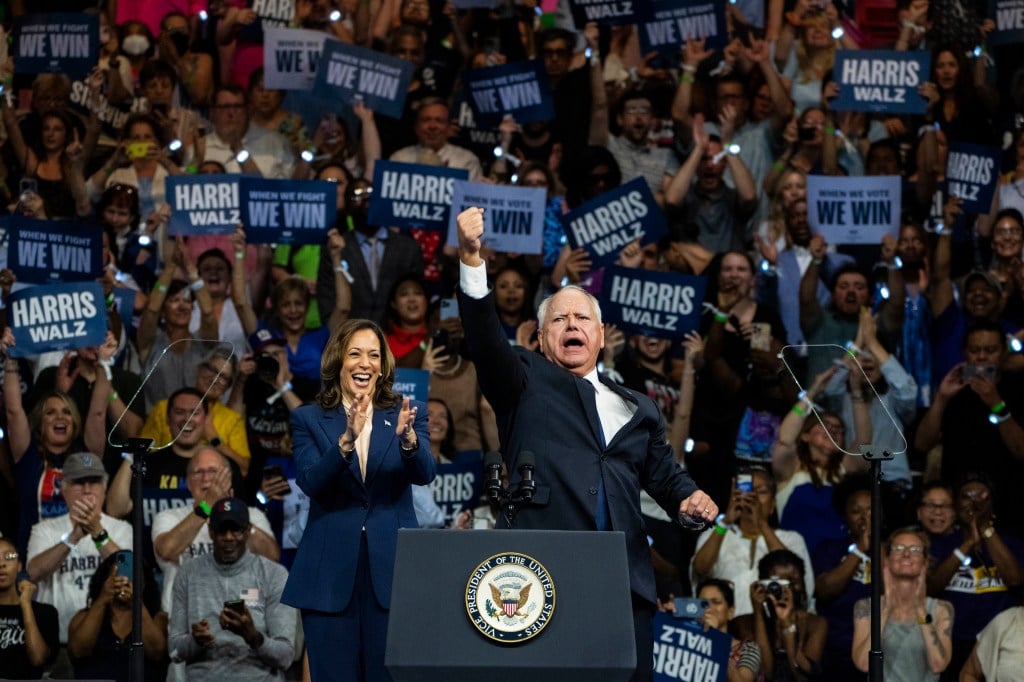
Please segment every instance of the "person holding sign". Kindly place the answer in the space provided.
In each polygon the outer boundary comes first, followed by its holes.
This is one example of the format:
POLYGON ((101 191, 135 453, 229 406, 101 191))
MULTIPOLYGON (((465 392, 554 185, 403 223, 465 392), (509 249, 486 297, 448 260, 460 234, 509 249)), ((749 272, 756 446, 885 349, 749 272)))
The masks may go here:
POLYGON ((996 141, 993 134, 996 129, 992 116, 998 96, 982 81, 974 80, 973 71, 965 60, 963 51, 944 46, 935 52, 932 61, 932 73, 930 82, 923 84, 923 93, 928 100, 928 115, 945 133, 948 139, 983 144, 992 144, 996 141))
MULTIPOLYGON (((729 625, 735 613, 734 605, 735 601, 733 584, 727 580, 709 579, 702 582, 697 586, 696 593, 698 598, 708 603, 703 615, 702 621, 706 629, 716 629, 722 632, 729 633, 729 625)), ((733 636, 726 678, 727 682, 753 682, 757 679, 760 668, 761 658, 760 649, 755 641, 748 639, 739 640, 733 636)))
POLYGON ((457 215, 461 290, 459 301, 469 357, 475 362, 482 391, 496 412, 503 452, 510 472, 516 472, 519 452, 535 452, 539 503, 520 508, 514 527, 522 529, 620 530, 626 533, 638 661, 636 678, 645 680, 651 676, 656 589, 649 545, 640 521, 640 489, 646 490, 670 516, 707 523, 718 516, 718 506, 679 466, 666 440, 664 420, 650 397, 618 386, 597 373, 597 361, 605 342, 598 301, 577 286, 566 287, 543 302, 539 311, 538 338, 543 355, 509 346, 486 282, 486 265, 481 255, 484 222, 482 209, 472 207, 457 215), (553 433, 560 443, 557 453, 550 448, 553 433))

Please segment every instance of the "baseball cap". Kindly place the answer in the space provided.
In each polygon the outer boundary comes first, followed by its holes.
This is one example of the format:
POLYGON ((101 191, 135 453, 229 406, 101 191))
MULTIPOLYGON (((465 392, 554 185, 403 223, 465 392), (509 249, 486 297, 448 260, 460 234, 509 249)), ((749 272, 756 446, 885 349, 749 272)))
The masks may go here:
POLYGON ((227 497, 217 501, 213 506, 209 521, 211 530, 218 533, 228 524, 232 524, 238 528, 243 529, 249 525, 249 511, 245 502, 237 498, 227 497))
POLYGON ((963 287, 965 291, 972 281, 978 279, 982 279, 990 286, 995 289, 998 293, 1002 294, 1002 285, 999 281, 993 274, 986 270, 978 269, 973 270, 965 277, 963 287))
POLYGON ((107 473, 100 458, 88 452, 80 452, 69 455, 65 460, 62 469, 62 475, 63 479, 73 481, 89 478, 107 478, 107 473))
POLYGON ((279 345, 283 346, 287 343, 282 336, 273 330, 266 328, 260 328, 248 337, 248 341, 253 352, 258 353, 262 351, 266 346, 273 345, 279 345))

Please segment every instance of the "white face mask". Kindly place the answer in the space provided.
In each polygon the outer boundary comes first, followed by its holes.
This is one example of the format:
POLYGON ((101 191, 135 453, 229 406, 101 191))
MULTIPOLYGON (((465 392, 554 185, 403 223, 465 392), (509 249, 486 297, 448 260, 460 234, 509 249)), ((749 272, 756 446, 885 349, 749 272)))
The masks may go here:
POLYGON ((146 36, 137 34, 126 36, 122 42, 122 49, 127 55, 134 56, 138 56, 143 54, 150 48, 150 41, 146 36))

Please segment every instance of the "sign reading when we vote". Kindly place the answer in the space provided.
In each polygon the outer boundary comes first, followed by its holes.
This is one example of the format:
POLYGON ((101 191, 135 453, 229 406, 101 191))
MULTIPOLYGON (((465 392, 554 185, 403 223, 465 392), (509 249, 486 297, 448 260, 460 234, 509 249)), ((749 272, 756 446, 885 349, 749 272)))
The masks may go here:
POLYGON ((593 270, 616 261, 622 248, 629 243, 639 239, 642 245, 657 242, 668 230, 663 212, 657 205, 646 182, 641 177, 635 179, 591 200, 561 218, 566 235, 571 248, 585 247, 591 257, 593 270))
POLYGON ((696 39, 704 39, 706 48, 721 48, 726 44, 725 9, 726 3, 719 0, 657 0, 643 3, 644 15, 639 26, 639 36, 642 55, 654 50, 673 58, 678 58, 680 47, 686 41, 696 39))
POLYGON ((601 304, 604 321, 619 325, 630 332, 654 337, 678 339, 698 327, 706 288, 706 278, 617 266, 609 266, 603 273, 601 304))
POLYGON ((961 198, 963 212, 968 213, 984 214, 989 212, 996 189, 996 180, 999 169, 1000 149, 955 141, 950 141, 947 158, 946 181, 949 195, 961 198))
POLYGON ((918 93, 917 88, 929 79, 931 57, 929 51, 840 50, 836 52, 833 76, 839 87, 838 95, 832 103, 832 108, 838 111, 860 111, 917 114, 925 113, 928 101, 918 93))
POLYGON ((814 233, 823 235, 829 244, 880 244, 884 235, 898 236, 901 211, 901 178, 897 176, 864 176, 846 177, 810 175, 807 180, 808 221, 814 233))
POLYGON ((989 0, 989 10, 987 16, 995 20, 995 28, 988 35, 989 42, 994 45, 1024 42, 1024 0, 989 0))
POLYGON ((264 87, 269 89, 290 90, 313 90, 317 67, 321 58, 327 34, 323 32, 300 29, 282 28, 273 28, 265 31, 264 44, 264 87))
POLYGON ((252 243, 279 244, 323 244, 326 240, 326 232, 335 223, 336 209, 336 184, 325 181, 304 181, 242 177, 239 181, 239 196, 241 219, 248 240, 252 243))
POLYGON ((21 282, 39 284, 62 281, 81 281, 97 279, 102 276, 103 264, 102 228, 97 226, 77 225, 54 221, 38 220, 15 215, 10 218, 8 253, 8 266, 21 282))
POLYGON ((172 210, 168 225, 169 234, 186 236, 197 234, 233 234, 240 220, 239 199, 239 175, 234 174, 196 176, 188 175, 173 175, 166 178, 167 198, 172 210))
POLYGON ((97 14, 72 13, 30 14, 14 20, 14 54, 17 59, 17 69, 19 73, 64 73, 73 79, 86 77, 97 62, 99 47, 99 18, 97 14))
POLYGON ((51 351, 58 351, 100 345, 106 338, 107 317, 102 286, 94 281, 34 286, 13 292, 8 302, 8 319, 16 344, 8 349, 11 357, 28 357, 51 351))
POLYGON ((468 207, 479 207, 484 209, 484 230, 483 241, 490 248, 500 252, 539 254, 543 252, 543 235, 546 192, 543 188, 521 187, 457 181, 453 185, 452 207, 449 220, 448 245, 457 245, 457 215, 468 207))
POLYGON ((409 61, 368 49, 332 40, 324 43, 324 52, 317 69, 314 91, 319 97, 349 104, 361 99, 369 109, 393 118, 401 118, 405 99, 413 75, 414 65, 409 61))
POLYGON ((700 621, 678 619, 666 613, 657 613, 654 619, 653 678, 655 682, 726 682, 732 639, 731 635, 713 628, 705 631, 700 621))
POLYGON ((447 229, 454 180, 468 180, 468 170, 418 164, 412 164, 380 160, 374 164, 374 190, 369 207, 368 220, 371 225, 437 230, 447 229))
POLYGON ((528 61, 470 70, 463 76, 470 94, 470 101, 481 125, 498 124, 506 113, 513 115, 519 124, 550 120, 554 118, 554 108, 546 71, 540 61, 528 61))

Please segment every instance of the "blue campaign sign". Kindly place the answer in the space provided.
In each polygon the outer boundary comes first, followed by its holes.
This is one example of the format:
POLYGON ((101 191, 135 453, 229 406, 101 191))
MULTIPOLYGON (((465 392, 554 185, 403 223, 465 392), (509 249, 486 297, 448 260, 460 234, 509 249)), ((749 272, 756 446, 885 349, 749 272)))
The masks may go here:
POLYGON ((716 0, 657 0, 643 3, 641 20, 639 24, 639 35, 641 54, 656 51, 668 57, 678 60, 681 45, 688 40, 704 38, 707 48, 723 48, 727 41, 725 14, 726 3, 716 0))
POLYGON ((588 22, 595 22, 600 25, 619 25, 636 23, 636 17, 640 3, 636 0, 569 0, 574 26, 582 31, 588 22))
POLYGON ((698 327, 707 284, 704 277, 617 266, 609 266, 603 273, 601 302, 602 316, 605 322, 614 323, 632 332, 659 338, 678 339, 698 327))
POLYGON ((475 461, 465 460, 454 462, 437 464, 436 478, 429 484, 435 502, 445 513, 446 525, 450 525, 463 510, 471 510, 477 507, 483 494, 483 472, 482 459, 477 457, 475 461))
POLYGON ((668 230, 664 214, 656 202, 646 182, 641 178, 637 178, 587 202, 561 218, 570 246, 574 249, 580 247, 586 248, 592 259, 592 270, 612 263, 618 258, 622 247, 638 239, 644 244, 657 242, 668 230))
POLYGON ((325 43, 323 55, 317 67, 314 93, 321 98, 350 105, 360 98, 369 109, 393 118, 401 118, 405 99, 415 68, 409 61, 364 48, 332 40, 325 43))
POLYGON ((11 357, 28 357, 51 351, 59 351, 101 345, 106 338, 107 317, 102 286, 94 282, 75 282, 28 287, 12 293, 7 304, 8 319, 16 344, 9 349, 11 357))
POLYGON ((56 221, 38 220, 15 215, 11 217, 8 235, 8 266, 21 282, 41 284, 55 282, 87 281, 99 278, 103 273, 103 242, 102 228, 97 226, 77 225, 56 221))
POLYGON ((374 189, 369 208, 368 221, 371 225, 438 230, 445 230, 448 225, 454 180, 468 180, 468 170, 418 164, 411 164, 381 160, 374 164, 374 189))
POLYGON ((479 207, 484 209, 484 242, 488 247, 500 252, 539 254, 543 252, 543 234, 546 191, 541 188, 536 188, 457 181, 454 184, 448 230, 448 244, 457 246, 457 233, 456 218, 459 213, 469 207, 479 207))
POLYGON ((962 209, 965 213, 986 214, 990 211, 993 197, 996 190, 1001 152, 999 148, 964 143, 953 140, 949 145, 947 160, 946 178, 949 195, 962 198, 962 209))
POLYGON ((521 124, 554 119, 554 107, 545 68, 539 60, 510 63, 503 65, 470 70, 464 73, 463 78, 469 92, 469 100, 481 125, 498 124, 505 114, 511 114, 521 124))
POLYGON ((396 368, 393 387, 394 391, 403 395, 424 403, 428 400, 429 392, 429 380, 430 372, 426 370, 407 368, 396 368))
POLYGON ((116 309, 123 325, 129 328, 134 328, 132 325, 132 319, 134 314, 135 290, 125 287, 117 287, 112 290, 116 301, 116 309))
POLYGON ((995 21, 995 28, 987 36, 989 43, 996 45, 1019 43, 1024 42, 1024 0, 989 0, 987 16, 995 21))
POLYGON ((324 244, 327 230, 334 225, 336 214, 336 184, 325 181, 288 180, 242 177, 239 181, 239 197, 241 220, 249 242, 269 244, 324 244))
POLYGON ((17 72, 22 73, 64 73, 73 79, 86 77, 97 62, 99 50, 99 14, 69 13, 25 15, 14 20, 14 55, 17 61, 17 72))
POLYGON ((927 108, 927 100, 917 92, 918 86, 929 80, 931 56, 929 51, 860 50, 841 50, 836 52, 833 76, 839 87, 838 95, 832 102, 832 109, 839 111, 857 111, 884 112, 888 114, 924 114, 927 108))
POLYGON ((233 234, 240 221, 239 181, 242 176, 235 174, 208 175, 173 175, 166 178, 166 193, 168 202, 172 210, 168 225, 170 235, 233 234))
POLYGON ((884 235, 898 236, 901 212, 901 178, 897 176, 831 176, 809 175, 807 181, 808 221, 814 233, 823 235, 828 244, 880 244, 884 235))
POLYGON ((492 156, 494 148, 500 144, 500 135, 496 125, 486 125, 477 120, 467 94, 463 89, 452 95, 452 114, 458 125, 458 135, 454 138, 453 143, 469 149, 482 159, 492 156))
POLYGON ((666 613, 657 613, 654 618, 654 640, 653 665, 655 682, 726 682, 732 643, 732 635, 715 629, 705 631, 700 621, 680 619, 666 613))

